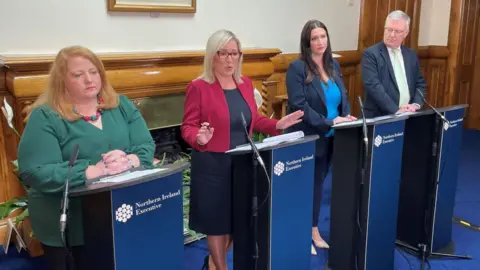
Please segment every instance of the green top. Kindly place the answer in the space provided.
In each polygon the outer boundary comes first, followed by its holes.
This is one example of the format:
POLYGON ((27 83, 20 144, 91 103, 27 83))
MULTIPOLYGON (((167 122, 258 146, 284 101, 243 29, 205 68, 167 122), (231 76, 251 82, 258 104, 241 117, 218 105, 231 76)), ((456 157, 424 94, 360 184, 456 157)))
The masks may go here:
MULTIPOLYGON (((67 176, 70 157, 75 144, 80 144, 78 158, 70 173, 70 189, 83 185, 86 179, 85 170, 90 165, 94 165, 101 160, 101 154, 117 149, 122 150, 128 154, 134 154, 138 156, 142 166, 152 169, 155 146, 153 139, 140 112, 127 97, 120 95, 120 105, 114 109, 104 111, 101 118, 103 130, 83 120, 69 121, 62 118, 47 105, 39 106, 33 110, 26 126, 19 145, 18 158, 20 177, 30 188, 28 196, 28 207, 34 233, 36 238, 44 244, 52 246, 62 246, 59 223, 62 193, 67 176)), ((83 245, 82 215, 80 198, 72 198, 69 203, 69 230, 68 240, 70 245, 83 245)))

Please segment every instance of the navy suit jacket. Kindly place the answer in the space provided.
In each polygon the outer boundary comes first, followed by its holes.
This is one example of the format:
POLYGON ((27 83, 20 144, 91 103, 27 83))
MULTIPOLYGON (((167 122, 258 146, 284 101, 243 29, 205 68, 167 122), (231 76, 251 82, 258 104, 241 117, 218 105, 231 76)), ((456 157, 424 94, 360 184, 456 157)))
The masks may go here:
MULTIPOLYGON (((325 154, 325 136, 330 130, 333 125, 333 120, 327 119, 328 115, 324 91, 321 85, 320 77, 316 76, 308 85, 305 81, 307 76, 307 70, 306 65, 303 60, 298 59, 290 64, 286 74, 286 83, 288 98, 288 105, 287 109, 288 113, 303 109, 304 113, 303 121, 289 128, 287 132, 299 131, 303 131, 305 135, 311 135, 316 134, 321 137, 316 143, 316 156, 321 156, 325 154)), ((339 108, 339 115, 344 116, 349 115, 351 111, 344 84, 342 79, 339 62, 333 60, 334 71, 336 75, 332 78, 335 82, 340 90, 342 99, 339 108)))
MULTIPOLYGON (((364 107, 366 117, 376 117, 396 113, 399 109, 399 89, 397 85, 393 68, 387 48, 383 41, 365 50, 362 57, 361 64, 362 68, 361 72, 365 96, 364 107)), ((422 107, 424 102, 420 94, 418 94, 417 89, 420 90, 426 97, 426 84, 421 72, 418 57, 415 51, 405 46, 401 46, 401 48, 410 95, 410 104, 416 103, 422 107)))

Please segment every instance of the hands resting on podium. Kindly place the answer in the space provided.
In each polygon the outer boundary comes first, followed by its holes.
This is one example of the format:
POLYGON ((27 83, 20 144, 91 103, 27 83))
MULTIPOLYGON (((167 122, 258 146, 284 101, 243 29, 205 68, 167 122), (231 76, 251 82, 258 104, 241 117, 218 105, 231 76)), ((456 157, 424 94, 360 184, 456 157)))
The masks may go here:
POLYGON ((333 119, 333 121, 334 125, 340 123, 345 122, 356 121, 357 119, 356 117, 349 115, 345 116, 347 117, 341 117, 339 116, 333 119))
POLYGON ((137 156, 133 154, 127 155, 124 151, 120 150, 113 150, 101 155, 102 159, 97 164, 93 166, 89 166, 86 171, 86 175, 87 179, 90 179, 106 175, 113 175, 118 174, 127 170, 133 167, 137 167, 140 162, 137 156))
POLYGON ((420 105, 416 104, 407 104, 402 106, 401 106, 397 112, 397 113, 408 112, 415 112, 420 109, 420 105))
MULTIPOLYGON (((280 119, 276 124, 276 129, 279 130, 283 130, 302 121, 300 118, 304 116, 304 112, 300 110, 298 110, 285 116, 280 119)), ((201 124, 201 127, 198 132, 196 136, 197 138, 197 143, 200 145, 204 145, 208 143, 211 139, 213 136, 214 128, 210 126, 210 124, 211 123, 205 122, 201 124)))

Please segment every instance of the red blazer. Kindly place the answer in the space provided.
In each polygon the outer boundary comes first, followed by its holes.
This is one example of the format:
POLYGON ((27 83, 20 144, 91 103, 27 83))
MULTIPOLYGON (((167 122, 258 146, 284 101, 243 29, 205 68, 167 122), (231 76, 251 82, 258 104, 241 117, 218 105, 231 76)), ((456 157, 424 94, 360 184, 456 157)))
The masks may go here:
MULTIPOLYGON (((187 143, 194 148, 200 151, 219 152, 225 152, 229 150, 230 146, 230 118, 228 105, 221 86, 217 80, 213 85, 201 79, 196 79, 189 84, 186 91, 186 97, 184 105, 184 111, 183 122, 181 128, 182 136, 187 143), (204 145, 198 145, 196 136, 203 122, 207 122, 214 128, 214 132, 210 141, 204 145)), ((242 77, 243 83, 237 85, 240 92, 250 108, 252 117, 250 125, 249 135, 252 135, 253 130, 272 135, 282 134, 280 130, 276 130, 276 124, 278 120, 269 118, 259 115, 254 97, 254 90, 252 81, 246 77, 242 77)))

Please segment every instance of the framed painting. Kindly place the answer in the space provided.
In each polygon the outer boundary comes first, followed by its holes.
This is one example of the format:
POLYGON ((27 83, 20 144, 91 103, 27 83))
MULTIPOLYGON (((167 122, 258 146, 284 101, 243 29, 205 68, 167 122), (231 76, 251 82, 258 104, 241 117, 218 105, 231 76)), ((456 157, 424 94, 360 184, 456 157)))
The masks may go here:
POLYGON ((108 4, 108 11, 140 12, 150 12, 173 13, 196 13, 196 0, 107 0, 108 4))

